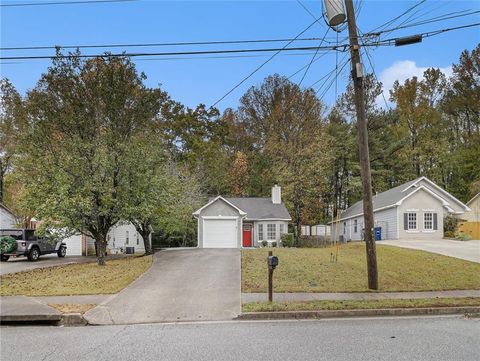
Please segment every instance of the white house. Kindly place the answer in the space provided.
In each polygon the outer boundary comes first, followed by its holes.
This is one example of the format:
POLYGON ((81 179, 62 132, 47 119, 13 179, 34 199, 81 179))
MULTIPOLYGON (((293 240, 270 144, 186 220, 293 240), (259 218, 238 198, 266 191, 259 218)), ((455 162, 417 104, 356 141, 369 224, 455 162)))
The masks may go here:
MULTIPOLYGON (((377 237, 381 239, 438 239, 443 237, 443 218, 448 214, 459 216, 470 210, 469 207, 444 190, 426 177, 421 177, 374 196, 373 201, 375 227, 379 233, 377 237)), ((334 221, 333 234, 337 228, 344 241, 362 240, 364 231, 363 218, 363 203, 359 201, 342 213, 338 223, 334 221)))
POLYGON ((0 204, 0 229, 16 228, 16 225, 17 221, 15 216, 12 211, 8 209, 8 208, 1 203, 0 204))
POLYGON ((264 240, 270 243, 280 241, 282 233, 288 233, 288 224, 291 218, 285 206, 281 201, 281 188, 276 185, 272 188, 272 196, 268 198, 247 197, 237 198, 226 198, 219 196, 211 200, 205 205, 192 214, 198 221, 198 248, 235 248, 260 246, 264 240))

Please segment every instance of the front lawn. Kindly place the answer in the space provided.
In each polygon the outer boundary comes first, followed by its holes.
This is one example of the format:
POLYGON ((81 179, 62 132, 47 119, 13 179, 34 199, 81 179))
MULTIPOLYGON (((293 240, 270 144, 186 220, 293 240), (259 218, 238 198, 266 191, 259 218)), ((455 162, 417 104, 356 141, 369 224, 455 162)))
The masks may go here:
POLYGON ((271 303, 263 302, 248 303, 243 305, 243 312, 267 312, 290 311, 307 311, 330 310, 368 309, 404 308, 442 307, 463 306, 480 306, 480 298, 474 297, 469 298, 453 298, 407 299, 364 300, 332 301, 319 300, 317 301, 291 302, 275 302, 271 303))
POLYGON ((148 269, 152 263, 152 256, 144 257, 131 257, 115 260, 108 260, 105 266, 99 266, 95 263, 75 264, 55 267, 43 268, 12 274, 8 274, 0 277, 0 296, 7 296, 19 295, 32 296, 50 296, 73 295, 106 294, 112 294, 120 291, 136 279, 148 269))
MULTIPOLYGON (((280 248, 270 249, 279 259, 279 265, 274 273, 274 292, 361 292, 368 291, 367 280, 365 246, 362 242, 340 246, 338 253, 338 262, 334 263, 330 261, 331 248, 280 248)), ((377 252, 380 291, 421 291, 467 289, 480 289, 480 264, 426 252, 395 247, 378 245, 377 252)), ((254 250, 242 250, 242 292, 267 292, 267 271, 266 258, 269 249, 256 249, 254 250)))

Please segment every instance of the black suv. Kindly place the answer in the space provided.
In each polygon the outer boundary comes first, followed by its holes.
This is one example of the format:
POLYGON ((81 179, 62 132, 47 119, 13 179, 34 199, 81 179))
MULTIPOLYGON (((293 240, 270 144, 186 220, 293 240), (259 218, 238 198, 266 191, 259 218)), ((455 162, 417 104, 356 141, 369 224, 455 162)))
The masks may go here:
POLYGON ((6 261, 11 257, 26 256, 29 261, 36 261, 39 259, 40 255, 47 254, 57 253, 58 257, 65 257, 67 248, 65 243, 46 237, 40 237, 35 234, 35 230, 31 229, 0 229, 0 237, 9 236, 15 239, 17 244, 16 249, 8 253, 1 254, 1 262, 6 261))

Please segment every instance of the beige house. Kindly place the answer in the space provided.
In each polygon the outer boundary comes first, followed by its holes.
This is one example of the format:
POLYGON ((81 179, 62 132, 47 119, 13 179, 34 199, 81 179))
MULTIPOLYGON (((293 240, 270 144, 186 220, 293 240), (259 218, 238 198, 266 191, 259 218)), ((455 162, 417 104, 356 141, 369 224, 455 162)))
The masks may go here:
MULTIPOLYGON (((461 218, 470 208, 426 177, 421 177, 374 196, 373 201, 374 214, 375 236, 377 240, 390 239, 438 239, 443 237, 443 218, 449 214, 461 218)), ((364 232, 363 219, 363 203, 359 201, 342 213, 339 220, 332 229, 333 234, 338 229, 339 236, 345 241, 362 240, 364 232)))
POLYGON ((466 205, 471 209, 458 217, 460 221, 458 225, 458 231, 462 232, 469 235, 473 239, 480 239, 480 193, 479 193, 471 199, 466 205))

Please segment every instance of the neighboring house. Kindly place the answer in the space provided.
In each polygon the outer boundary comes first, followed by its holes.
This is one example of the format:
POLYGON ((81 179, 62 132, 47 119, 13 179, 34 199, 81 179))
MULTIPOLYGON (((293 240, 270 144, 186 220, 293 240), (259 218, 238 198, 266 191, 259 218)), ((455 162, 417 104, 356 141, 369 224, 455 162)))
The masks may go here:
POLYGON ((10 210, 5 206, 1 203, 0 204, 0 228, 3 229, 13 228, 17 228, 16 225, 17 221, 15 216, 11 210, 10 210))
POLYGON ((466 205, 471 209, 459 216, 460 220, 458 227, 458 231, 468 234, 472 239, 480 239, 480 193, 479 193, 471 199, 466 205))
MULTIPOLYGON (((462 217, 465 212, 470 211, 469 207, 444 190, 426 177, 421 177, 379 194, 373 196, 374 224, 379 231, 379 239, 438 239, 443 237, 443 218, 448 214, 462 217)), ((336 227, 332 227, 332 233, 337 229, 344 241, 363 239, 364 226, 362 201, 359 201, 342 213, 336 227)))
POLYGON ((198 221, 198 248, 228 248, 257 247, 261 245, 262 241, 273 242, 279 242, 282 234, 288 232, 288 224, 291 218, 285 206, 281 201, 281 188, 276 185, 272 189, 272 198, 255 198, 251 197, 233 198, 226 198, 219 196, 211 200, 205 205, 192 214, 198 221))

